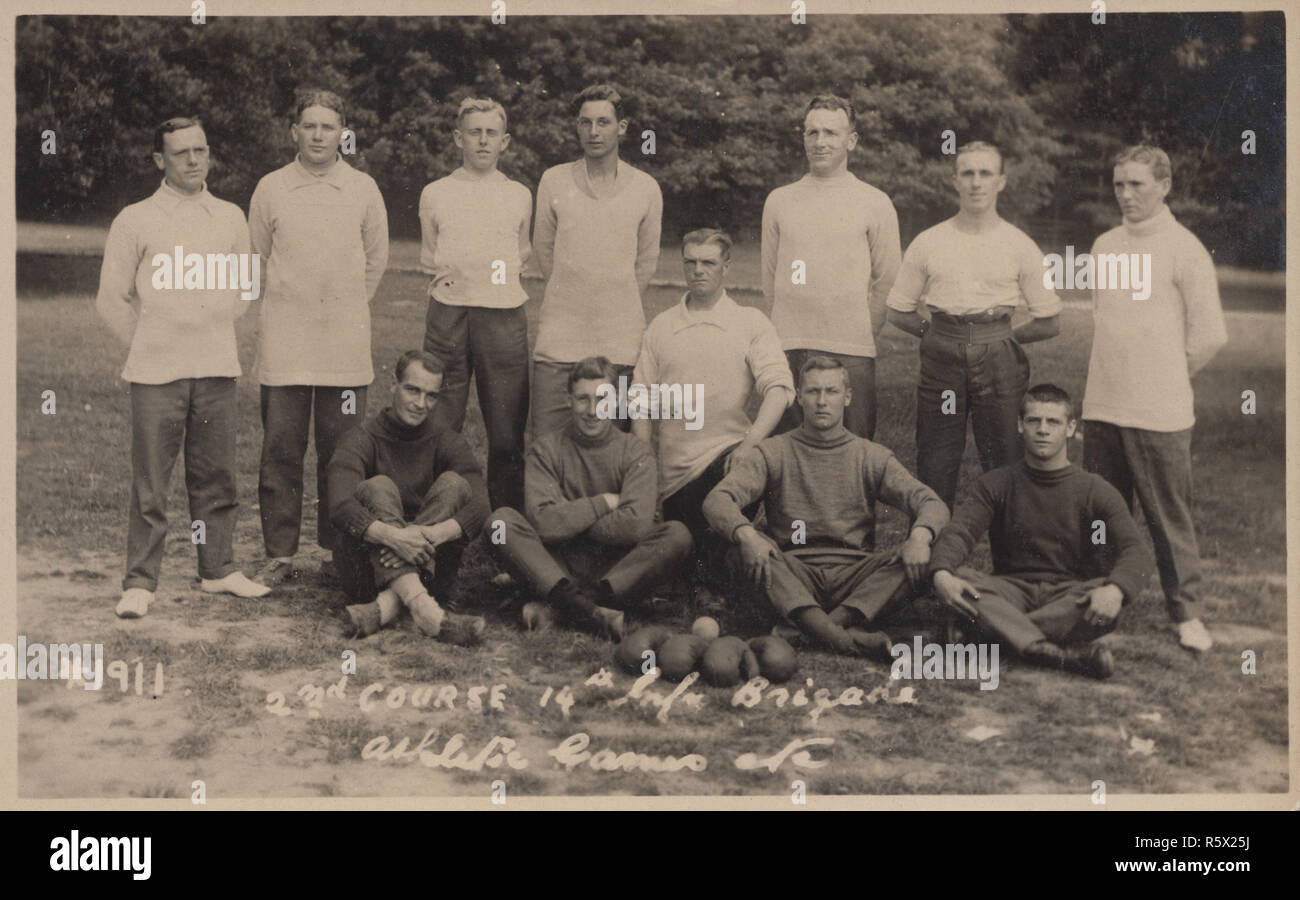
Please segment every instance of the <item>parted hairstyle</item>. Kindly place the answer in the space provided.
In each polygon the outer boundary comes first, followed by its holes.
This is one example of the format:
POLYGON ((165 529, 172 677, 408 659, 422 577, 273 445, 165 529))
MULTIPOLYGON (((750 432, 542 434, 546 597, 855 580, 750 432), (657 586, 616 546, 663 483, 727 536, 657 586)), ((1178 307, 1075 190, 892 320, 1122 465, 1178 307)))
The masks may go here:
POLYGON ((506 132, 508 128, 508 122, 506 110, 499 102, 490 98, 465 97, 460 103, 456 119, 457 127, 461 127, 466 116, 474 112, 489 113, 498 113, 502 121, 502 131, 506 132))
POLYGON ((843 110, 847 115, 850 131, 855 128, 856 115, 853 105, 848 99, 832 94, 821 94, 813 97, 807 106, 802 121, 806 119, 808 114, 815 109, 843 110))
POLYGON ((300 122, 304 110, 313 106, 319 106, 333 110, 338 114, 341 125, 347 126, 347 111, 345 101, 337 94, 326 89, 300 89, 296 94, 294 112, 294 123, 300 122))
POLYGON ((620 121, 626 118, 623 97, 616 88, 608 84, 599 84, 586 87, 574 97, 571 103, 572 112, 575 116, 579 114, 584 103, 591 101, 609 101, 613 106, 616 120, 620 121))
POLYGON ((849 375, 847 369, 840 360, 824 355, 812 355, 801 365, 798 375, 799 386, 801 389, 806 373, 816 370, 839 370, 843 372, 844 388, 850 389, 849 375))
POLYGON ((1155 179, 1171 179, 1172 171, 1170 159, 1164 151, 1151 145, 1140 144, 1127 147, 1118 152, 1112 159, 1111 163, 1113 167, 1128 162, 1135 162, 1147 164, 1150 168, 1155 179))
POLYGON ((189 117, 172 117, 155 126, 153 148, 155 153, 162 153, 164 149, 164 138, 166 134, 176 131, 195 126, 203 128, 201 120, 196 116, 189 117))
POLYGON ((603 356, 590 356, 574 364, 570 370, 567 380, 567 389, 571 394, 575 384, 581 380, 597 379, 604 383, 614 384, 616 377, 616 371, 614 366, 608 358, 603 356))
POLYGON ((1065 390, 1051 383, 1040 383, 1029 388, 1021 399, 1019 414, 1022 419, 1030 402, 1049 403, 1058 403, 1064 405, 1067 411, 1067 419, 1076 419, 1071 397, 1065 390))
POLYGON ((712 243, 721 247, 723 260, 730 260, 730 252, 733 242, 730 236, 723 230, 716 228, 700 228, 687 233, 682 240, 683 251, 688 244, 700 245, 712 243))
POLYGON ((431 353, 420 349, 413 349, 405 352, 398 358, 394 368, 394 376, 399 382, 411 364, 417 362, 430 374, 442 375, 446 372, 441 361, 431 353))

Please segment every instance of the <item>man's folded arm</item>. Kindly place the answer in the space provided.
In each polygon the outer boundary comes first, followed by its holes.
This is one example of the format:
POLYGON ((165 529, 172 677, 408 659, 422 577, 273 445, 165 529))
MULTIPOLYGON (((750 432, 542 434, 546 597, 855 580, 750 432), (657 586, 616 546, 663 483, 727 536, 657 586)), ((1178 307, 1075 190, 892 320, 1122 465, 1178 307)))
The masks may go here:
POLYGON ((529 450, 526 461, 525 482, 525 514, 536 529, 540 538, 547 543, 567 540, 587 531, 598 518, 608 511, 608 505, 600 495, 569 500, 564 496, 558 471, 542 443, 537 443, 529 450))
POLYGON ((653 527, 658 488, 657 460, 642 441, 634 441, 635 449, 629 449, 629 458, 618 493, 621 501, 617 508, 599 517, 586 532, 590 537, 600 543, 621 546, 632 546, 645 538, 653 527))

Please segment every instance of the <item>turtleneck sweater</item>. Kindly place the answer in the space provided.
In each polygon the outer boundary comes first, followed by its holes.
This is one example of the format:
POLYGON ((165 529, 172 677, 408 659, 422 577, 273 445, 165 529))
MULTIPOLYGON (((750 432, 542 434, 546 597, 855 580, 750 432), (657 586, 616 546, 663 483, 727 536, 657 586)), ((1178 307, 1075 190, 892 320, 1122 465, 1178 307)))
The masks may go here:
POLYGON ((645 442, 610 425, 603 434, 595 438, 584 435, 573 421, 536 439, 527 454, 525 473, 525 513, 545 543, 561 541, 583 535, 603 544, 631 546, 645 538, 653 527, 658 488, 657 460, 645 442), (607 492, 619 495, 619 507, 611 511, 602 495, 607 492))
POLYGON ((1227 335, 1213 260, 1199 240, 1175 219, 1167 206, 1147 220, 1133 224, 1126 222, 1100 236, 1092 248, 1094 261, 1101 254, 1145 254, 1149 260, 1150 296, 1143 300, 1135 299, 1133 286, 1094 289, 1094 334, 1083 405, 1083 418, 1111 423, 1117 426, 1167 432, 1189 429, 1194 425, 1193 394, 1188 370, 1204 364, 1226 343, 1227 335))
POLYGON ((341 437, 328 466, 328 488, 331 520, 339 529, 355 539, 360 539, 377 516, 356 499, 355 492, 360 482, 378 475, 390 477, 400 491, 405 517, 409 521, 418 513, 426 494, 439 475, 452 470, 466 479, 471 489, 471 499, 454 516, 467 539, 475 538, 490 511, 487 493, 481 470, 469 445, 459 433, 435 425, 431 416, 418 426, 408 426, 395 416, 391 407, 385 407, 380 413, 368 421, 349 430, 341 437))
POLYGON ((1123 591, 1125 603, 1137 597, 1153 569, 1153 558, 1146 548, 1119 492, 1101 477, 1069 465, 1048 471, 1031 468, 1023 461, 985 473, 972 486, 969 495, 956 509, 932 550, 929 574, 942 570, 953 571, 962 564, 983 535, 988 533, 993 563, 993 574, 1040 582, 1083 581, 1103 576, 1123 591))
POLYGON ((880 500, 908 514, 912 527, 923 526, 937 536, 949 518, 946 506, 932 490, 914 478, 886 447, 843 430, 825 439, 805 427, 766 439, 742 457, 704 501, 703 511, 714 531, 731 538, 738 527, 750 523, 741 510, 761 497, 764 501, 769 533, 783 550, 801 557, 828 557, 850 555, 872 550, 869 537, 874 534, 873 501, 880 500))

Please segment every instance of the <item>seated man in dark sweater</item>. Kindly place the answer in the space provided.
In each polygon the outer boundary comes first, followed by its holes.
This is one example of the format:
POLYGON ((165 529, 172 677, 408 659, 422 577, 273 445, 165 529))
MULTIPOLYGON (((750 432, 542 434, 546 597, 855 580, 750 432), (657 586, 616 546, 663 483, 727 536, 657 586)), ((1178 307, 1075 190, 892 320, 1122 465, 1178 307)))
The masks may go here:
POLYGON ((357 635, 365 636, 392 622, 404 604, 421 632, 457 643, 473 643, 485 629, 482 617, 457 615, 443 609, 434 597, 444 597, 453 584, 466 541, 478 535, 489 507, 485 483, 470 446, 457 432, 437 426, 430 416, 444 377, 440 362, 426 351, 404 352, 395 365, 390 405, 366 423, 352 428, 340 438, 327 470, 331 518, 341 537, 334 554, 343 588, 355 604, 346 608, 357 635), (431 574, 432 597, 421 578, 421 572, 431 574))
POLYGON ((614 427, 614 421, 600 413, 602 386, 613 386, 616 372, 606 357, 591 357, 574 364, 567 379, 572 417, 568 424, 535 439, 526 457, 524 489, 526 515, 506 506, 490 514, 486 540, 494 557, 542 600, 524 605, 524 620, 529 627, 547 627, 554 617, 578 627, 621 639, 624 606, 664 580, 685 561, 693 545, 689 531, 682 522, 654 523, 658 486, 658 466, 647 443, 614 427))
POLYGON ((865 631, 908 600, 923 580, 933 541, 948 520, 948 510, 935 492, 913 477, 887 448, 847 431, 842 420, 852 397, 847 371, 838 359, 817 355, 801 365, 797 399, 804 413, 799 428, 764 440, 738 460, 704 501, 703 510, 712 528, 734 544, 728 559, 741 578, 754 584, 777 610, 818 645, 846 654, 862 654, 888 661, 891 641, 882 631, 865 631), (900 548, 876 552, 873 545, 875 500, 881 500, 910 515, 910 533, 900 548), (758 532, 741 510, 758 499, 764 500, 768 534, 758 532))
POLYGON ((1113 656, 1104 645, 1090 642, 1113 629, 1123 604, 1138 596, 1155 565, 1118 491, 1100 476, 1075 468, 1067 458, 1067 442, 1078 426, 1068 393, 1052 384, 1031 387, 1021 402, 1018 427, 1024 447, 1023 461, 988 472, 975 482, 935 544, 929 566, 937 596, 971 621, 976 629, 1011 645, 1025 662, 1103 678, 1113 673, 1113 656), (961 564, 987 530, 993 559, 993 575, 986 575, 961 564), (1065 643, 1085 643, 1080 647, 1063 648, 1065 643))

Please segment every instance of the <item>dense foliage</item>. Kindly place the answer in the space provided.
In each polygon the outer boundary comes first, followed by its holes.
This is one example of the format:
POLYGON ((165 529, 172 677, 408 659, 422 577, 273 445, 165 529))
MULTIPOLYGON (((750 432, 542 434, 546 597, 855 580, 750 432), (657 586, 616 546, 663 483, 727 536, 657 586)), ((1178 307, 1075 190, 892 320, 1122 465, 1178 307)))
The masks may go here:
POLYGON ((1175 157, 1173 207, 1225 261, 1280 268, 1284 257, 1284 40, 1281 14, 1113 15, 1097 26, 1085 15, 812 17, 802 26, 784 17, 512 17, 502 26, 483 18, 212 18, 200 26, 185 18, 23 16, 17 23, 17 199, 20 218, 102 221, 149 190, 158 177, 149 155, 155 122, 196 111, 204 117, 215 161, 209 184, 216 194, 246 206, 258 178, 290 159, 289 116, 294 88, 313 84, 337 90, 352 103, 358 165, 375 176, 384 192, 395 234, 417 234, 416 202, 423 185, 459 164, 451 133, 456 104, 469 93, 497 96, 508 108, 513 141, 501 167, 533 188, 545 168, 579 154, 567 101, 586 83, 612 81, 631 98, 624 157, 655 175, 664 190, 666 235, 708 222, 754 237, 766 192, 797 177, 805 167, 798 125, 809 95, 828 90, 851 97, 860 111, 853 171, 892 195, 907 238, 954 209, 941 135, 996 141, 1008 149, 1010 182, 1001 207, 1008 218, 1029 225, 1044 245, 1064 238, 1083 244, 1117 220, 1106 158, 1121 144, 1144 138, 1161 144, 1175 157), (1256 132, 1257 154, 1243 156, 1241 132, 1256 132), (58 152, 43 155, 41 134, 55 131, 58 152), (655 155, 642 154, 644 131, 654 131, 655 155))

